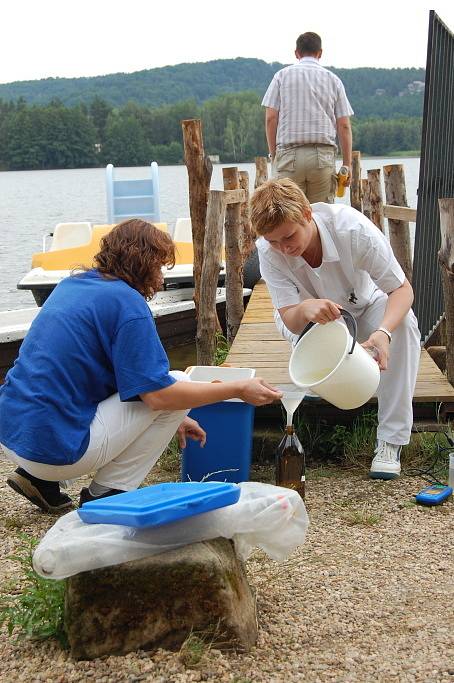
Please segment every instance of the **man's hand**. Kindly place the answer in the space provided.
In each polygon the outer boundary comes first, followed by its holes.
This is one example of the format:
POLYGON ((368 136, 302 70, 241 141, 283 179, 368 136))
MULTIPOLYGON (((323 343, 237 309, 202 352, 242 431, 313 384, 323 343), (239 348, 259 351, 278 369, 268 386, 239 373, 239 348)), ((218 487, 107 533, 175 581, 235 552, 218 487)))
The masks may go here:
POLYGON ((386 370, 388 366, 389 352, 389 347, 390 343, 388 337, 384 332, 377 330, 371 334, 367 341, 366 341, 361 345, 366 349, 376 349, 376 360, 378 363, 380 370, 386 370))
POLYGON ((307 299, 300 304, 301 310, 305 318, 310 322, 324 324, 337 319, 341 316, 340 310, 341 306, 328 299, 307 299))
POLYGON ((240 392, 241 398, 244 402, 257 406, 268 404, 280 399, 283 395, 281 391, 259 378, 253 378, 255 379, 246 380, 242 383, 243 385, 240 392))
POLYGON ((187 416, 180 425, 177 431, 178 441, 180 448, 185 448, 187 438, 200 442, 200 446, 203 447, 206 442, 206 433, 200 426, 198 422, 187 416))
POLYGON ((347 180, 344 182, 345 186, 345 187, 349 187, 351 183, 351 166, 345 163, 342 165, 348 169, 348 173, 347 180))

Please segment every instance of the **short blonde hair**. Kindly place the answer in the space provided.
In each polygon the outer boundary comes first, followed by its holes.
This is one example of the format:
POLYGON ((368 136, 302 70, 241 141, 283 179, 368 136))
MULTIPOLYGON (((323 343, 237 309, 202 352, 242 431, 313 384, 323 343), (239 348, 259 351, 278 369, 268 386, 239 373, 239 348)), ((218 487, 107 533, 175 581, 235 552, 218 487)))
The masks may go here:
POLYGON ((270 180, 257 187, 251 199, 251 221, 254 232, 258 235, 264 235, 270 232, 283 223, 288 221, 300 223, 311 208, 310 203, 303 192, 296 183, 286 177, 278 180, 270 180))

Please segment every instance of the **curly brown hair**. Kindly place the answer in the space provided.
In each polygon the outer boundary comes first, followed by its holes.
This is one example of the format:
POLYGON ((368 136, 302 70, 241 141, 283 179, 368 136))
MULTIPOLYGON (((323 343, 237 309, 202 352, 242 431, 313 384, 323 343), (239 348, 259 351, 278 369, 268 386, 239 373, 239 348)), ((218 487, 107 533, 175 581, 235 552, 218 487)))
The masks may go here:
POLYGON ((94 257, 95 268, 105 277, 122 279, 143 295, 145 299, 151 299, 162 286, 162 276, 161 267, 166 265, 172 268, 175 264, 175 246, 170 236, 150 223, 139 219, 129 219, 119 224, 103 237, 100 243, 100 250, 94 257))

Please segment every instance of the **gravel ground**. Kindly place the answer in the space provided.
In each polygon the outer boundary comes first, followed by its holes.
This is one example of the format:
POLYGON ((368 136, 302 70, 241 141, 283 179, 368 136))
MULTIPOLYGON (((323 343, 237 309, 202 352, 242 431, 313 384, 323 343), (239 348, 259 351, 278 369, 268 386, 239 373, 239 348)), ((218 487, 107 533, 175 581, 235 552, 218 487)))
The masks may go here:
MULTIPOLYGON (((247 563, 249 580, 257 593, 260 627, 258 645, 248 654, 222 653, 213 647, 207 649, 198 665, 189 669, 177 653, 160 650, 153 653, 139 652, 122 657, 110 657, 90 662, 74 662, 55 642, 16 642, 0 631, 0 680, 61 683, 94 681, 101 683, 152 681, 156 683, 207 681, 238 683, 344 682, 361 683, 454 682, 454 580, 453 575, 454 505, 451 501, 433 509, 413 505, 412 497, 425 483, 420 479, 404 477, 394 482, 372 482, 356 471, 330 470, 318 472, 308 483, 307 504, 311 525, 306 544, 295 552, 285 564, 277 564, 257 550, 247 563)), ((6 580, 20 577, 20 570, 8 557, 20 544, 17 535, 19 530, 40 538, 56 519, 38 511, 6 486, 5 479, 12 466, 0 456, 0 539, 2 550, 0 557, 1 586, 6 580)), ((255 478, 265 480, 269 473, 262 469, 255 478)), ((69 492, 76 495, 83 481, 79 480, 78 486, 69 492)))

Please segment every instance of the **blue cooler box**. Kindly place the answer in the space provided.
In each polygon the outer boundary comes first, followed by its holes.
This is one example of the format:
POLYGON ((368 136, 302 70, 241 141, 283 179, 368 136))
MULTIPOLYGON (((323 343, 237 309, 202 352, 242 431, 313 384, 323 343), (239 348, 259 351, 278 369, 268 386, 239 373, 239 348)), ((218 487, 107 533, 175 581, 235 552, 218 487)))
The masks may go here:
MULTIPOLYGON (((189 415, 198 422, 208 435, 205 447, 201 448, 199 443, 188 439, 182 458, 182 481, 217 481, 237 483, 249 480, 255 407, 238 399, 232 399, 190 410, 189 415)), ((201 366, 194 366, 188 373, 192 381, 212 382, 213 380, 228 381, 253 378, 256 370, 249 368, 240 368, 201 366)))

